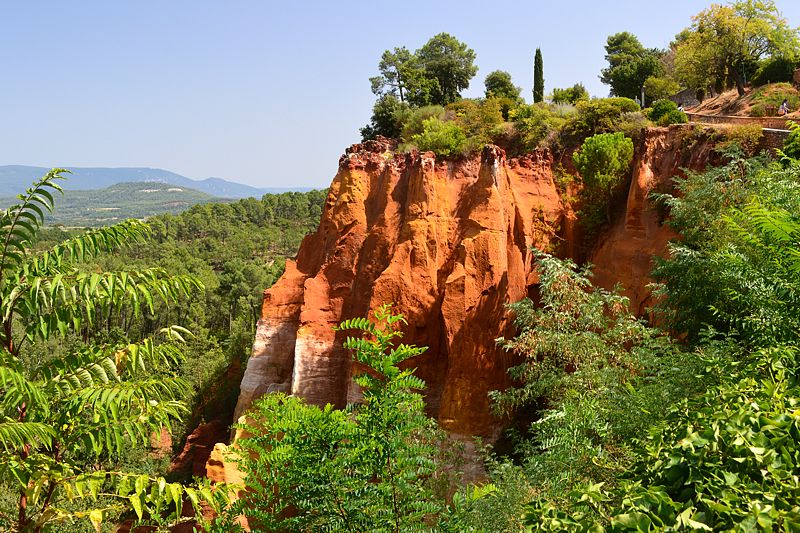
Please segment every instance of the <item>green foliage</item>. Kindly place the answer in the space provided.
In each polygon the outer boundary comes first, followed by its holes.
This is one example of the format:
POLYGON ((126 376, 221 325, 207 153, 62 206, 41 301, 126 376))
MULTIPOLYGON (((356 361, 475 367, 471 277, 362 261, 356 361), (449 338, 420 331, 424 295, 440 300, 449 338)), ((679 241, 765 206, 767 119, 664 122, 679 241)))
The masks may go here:
POLYGON ((743 152, 749 156, 755 155, 763 137, 763 128, 758 124, 743 124, 729 127, 725 132, 725 141, 720 144, 720 149, 727 150, 731 149, 733 145, 738 146, 743 152))
POLYGON ((247 474, 248 491, 236 509, 249 515, 251 525, 261 530, 388 531, 420 530, 433 523, 444 508, 444 500, 433 493, 430 482, 436 477, 436 435, 432 429, 432 421, 425 417, 422 396, 416 392, 426 386, 410 369, 402 369, 399 364, 420 354, 424 349, 397 343, 402 316, 393 314, 387 305, 375 311, 375 322, 362 318, 346 320, 337 329, 358 331, 359 336, 347 338, 343 346, 353 351, 354 360, 362 370, 354 377, 363 399, 344 410, 306 405, 301 399, 280 394, 270 394, 257 401, 250 415, 252 420, 245 428, 251 436, 241 440, 240 461, 247 474))
POLYGON ((487 75, 484 82, 485 88, 485 94, 486 98, 506 98, 517 101, 520 97, 521 88, 514 85, 510 73, 500 70, 496 70, 487 75))
POLYGON ((781 165, 760 159, 744 159, 740 153, 727 165, 701 173, 690 173, 687 178, 676 183, 677 194, 658 197, 670 210, 669 224, 683 235, 683 241, 670 243, 670 260, 656 260, 655 278, 663 284, 660 310, 673 327, 695 340, 707 326, 750 344, 781 343, 796 338, 797 308, 794 272, 782 249, 788 245, 781 236, 784 232, 791 239, 793 222, 790 214, 799 210, 798 169, 794 166, 784 169, 781 165))
POLYGON ((541 50, 537 48, 535 53, 534 64, 534 74, 533 97, 534 103, 539 103, 544 101, 544 88, 543 65, 541 50))
POLYGON ((469 82, 476 75, 478 68, 474 65, 475 55, 474 51, 451 35, 446 33, 439 33, 433 37, 415 53, 424 69, 425 75, 428 79, 437 81, 432 90, 430 104, 446 105, 460 99, 460 92, 469 87, 469 82))
POLYGON ((412 110, 405 119, 401 136, 402 140, 408 143, 412 142, 413 136, 421 134, 424 130, 424 122, 429 119, 435 118, 441 120, 445 120, 445 111, 444 107, 436 105, 431 105, 412 110))
MULTIPOLYGON (((524 357, 524 363, 509 370, 521 387, 491 394, 499 409, 535 417, 526 434, 516 436, 516 452, 520 457, 520 469, 504 462, 490 462, 490 479, 498 488, 497 493, 487 496, 484 505, 505 497, 508 514, 519 516, 521 503, 514 496, 535 494, 536 500, 557 503, 566 501, 568 492, 585 483, 614 483, 632 459, 629 442, 640 435, 674 403, 704 388, 708 381, 685 379, 685 374, 699 372, 698 358, 675 349, 664 335, 641 322, 628 311, 628 301, 618 293, 593 287, 589 281, 589 268, 579 268, 571 262, 537 252, 537 264, 540 274, 539 301, 524 300, 511 306, 519 334, 512 340, 499 339, 503 346, 524 357)), ((502 523, 496 510, 483 509, 474 520, 489 514, 502 523)))
POLYGON ((429 102, 436 81, 426 78, 424 67, 416 53, 413 54, 403 46, 392 51, 387 50, 383 53, 378 67, 380 74, 370 79, 373 93, 379 97, 379 101, 387 96, 395 97, 402 103, 409 103, 415 105, 423 105, 429 102))
POLYGON ((579 101, 589 99, 589 93, 583 85, 582 83, 577 83, 571 87, 563 89, 558 88, 554 88, 551 99, 554 104, 568 104, 575 105, 579 101))
POLYGON ((522 105, 513 111, 509 117, 514 121, 514 126, 521 139, 521 143, 524 149, 532 150, 545 144, 554 144, 554 140, 574 113, 574 109, 567 106, 552 106, 545 104, 536 104, 532 105, 522 105))
POLYGON ((565 133, 577 139, 583 139, 592 135, 617 131, 622 122, 624 114, 640 111, 640 106, 634 101, 628 98, 616 97, 618 98, 604 98, 579 101, 576 106, 577 113, 573 115, 565 127, 565 133))
POLYGON ((585 189, 585 193, 583 199, 585 204, 592 203, 606 207, 606 221, 610 223, 610 203, 613 193, 621 184, 629 171, 633 155, 633 141, 620 132, 595 135, 586 139, 580 149, 573 154, 573 162, 580 173, 585 189))
POLYGON ((175 325, 133 342, 95 344, 90 340, 98 325, 128 308, 135 317, 155 313, 155 302, 171 303, 203 288, 197 279, 185 276, 172 276, 159 269, 97 273, 80 271, 79 264, 116 248, 142 242, 148 228, 136 220, 89 232, 37 253, 33 248, 46 213, 54 207, 53 193, 61 190, 57 183, 65 171, 56 168, 18 197, 21 202, 0 213, 3 245, 0 254, 0 299, 2 306, 0 361, 0 480, 17 495, 14 510, 0 509, 0 526, 21 531, 40 531, 49 523, 88 519, 98 528, 108 514, 132 508, 140 518, 168 525, 186 520, 181 514, 185 495, 198 510, 202 499, 218 509, 225 492, 213 495, 207 490, 168 485, 163 478, 102 469, 97 462, 122 455, 131 447, 147 446, 151 435, 187 412, 181 399, 186 383, 175 374, 183 356, 175 345, 189 332, 175 325), (78 333, 89 342, 80 342, 64 354, 53 353, 41 358, 35 348, 53 338, 69 339, 69 333, 78 333), (65 502, 77 510, 66 510, 65 502), (101 494, 105 502, 96 503, 101 494))
POLYGON ((739 0, 726 5, 714 4, 693 17, 693 25, 683 32, 676 49, 675 66, 678 79, 686 86, 699 89, 714 85, 727 86, 729 79, 734 82, 740 95, 745 95, 745 80, 753 77, 759 61, 765 57, 794 57, 800 49, 797 30, 789 26, 786 20, 780 14, 773 0, 739 0))
POLYGON ((760 87, 754 90, 751 96, 751 101, 750 116, 761 116, 776 115, 779 107, 785 98, 787 102, 790 110, 797 110, 800 106, 800 94, 790 83, 777 83, 767 86, 760 87))
POLYGON ((443 121, 437 118, 433 117, 423 121, 423 131, 419 134, 412 136, 412 142, 422 151, 433 151, 437 156, 444 157, 451 157, 465 153, 467 138, 463 130, 455 123, 448 121, 443 121))
POLYGON ((677 104, 670 100, 657 100, 652 106, 649 113, 649 119, 655 122, 660 126, 665 126, 677 123, 686 123, 688 119, 685 113, 679 110, 677 104))
POLYGON ((791 82, 793 78, 793 74, 798 65, 797 60, 780 56, 775 57, 771 57, 761 62, 755 74, 750 81, 752 86, 759 86, 772 83, 791 82))
POLYGON ((628 32, 621 32, 608 37, 605 47, 606 53, 605 57, 609 65, 601 71, 601 82, 610 85, 612 94, 615 96, 633 99, 640 98, 642 88, 648 79, 662 75, 662 67, 659 60, 662 54, 661 50, 653 49, 645 49, 636 36, 628 32))
POLYGON ((796 161, 800 161, 800 124, 792 121, 787 122, 787 127, 789 128, 790 132, 785 141, 782 152, 785 158, 792 159, 796 161))
POLYGON ((447 106, 448 115, 454 115, 454 121, 464 132, 468 140, 466 150, 471 151, 481 148, 487 143, 491 142, 501 133, 504 122, 501 99, 491 98, 480 101, 468 99, 463 99, 447 106))
POLYGON ((760 351, 743 362, 706 370, 727 377, 723 383, 696 399, 678 405, 665 420, 648 434, 642 443, 639 455, 620 484, 610 490, 601 483, 589 484, 569 495, 569 503, 560 507, 538 499, 530 507, 526 521, 534 531, 756 531, 792 531, 800 527, 800 507, 797 503, 797 466, 800 455, 800 425, 794 413, 800 396, 796 383, 797 355, 795 348, 773 348, 760 351))
POLYGON ((665 99, 679 92, 681 88, 677 82, 671 78, 658 76, 649 76, 644 83, 645 95, 647 102, 654 102, 658 100, 665 99))
POLYGON ((361 129, 362 140, 366 141, 375 138, 379 135, 390 138, 396 138, 400 137, 402 130, 404 121, 410 113, 410 109, 407 104, 391 94, 384 94, 378 99, 373 107, 373 112, 370 123, 361 129))

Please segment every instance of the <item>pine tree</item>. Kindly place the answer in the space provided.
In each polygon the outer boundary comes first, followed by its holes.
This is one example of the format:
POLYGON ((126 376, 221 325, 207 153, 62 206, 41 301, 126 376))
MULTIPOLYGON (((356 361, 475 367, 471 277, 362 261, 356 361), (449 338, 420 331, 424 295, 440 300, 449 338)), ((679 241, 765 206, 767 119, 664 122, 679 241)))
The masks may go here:
POLYGON ((543 64, 541 50, 537 48, 535 53, 534 70, 534 78, 533 97, 534 103, 542 102, 544 98, 544 89, 543 64))

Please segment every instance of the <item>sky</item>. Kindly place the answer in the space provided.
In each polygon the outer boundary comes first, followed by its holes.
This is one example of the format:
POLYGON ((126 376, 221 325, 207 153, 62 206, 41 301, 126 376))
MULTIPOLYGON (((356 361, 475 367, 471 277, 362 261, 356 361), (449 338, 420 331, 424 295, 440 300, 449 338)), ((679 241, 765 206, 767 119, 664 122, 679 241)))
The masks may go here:
MULTIPOLYGON (((581 81, 593 96, 607 96, 608 88, 597 79, 605 63, 603 46, 608 35, 622 31, 634 32, 646 47, 666 47, 677 32, 691 23, 691 17, 709 5, 710 0, 643 1, 541 1, 405 0, 401 2, 358 1, 158 0, 95 0, 0 2, 0 165, 143 167, 163 168, 196 179, 219 177, 260 187, 328 187, 345 147, 360 141, 359 128, 368 122, 374 100, 368 78, 375 75, 382 51, 403 45, 414 51, 439 32, 448 32, 475 50, 479 72, 462 96, 482 97, 484 76, 497 69, 508 71, 530 101, 534 50, 542 48, 546 92, 581 81)), ((793 27, 800 26, 800 0, 777 0, 778 7, 793 27)))

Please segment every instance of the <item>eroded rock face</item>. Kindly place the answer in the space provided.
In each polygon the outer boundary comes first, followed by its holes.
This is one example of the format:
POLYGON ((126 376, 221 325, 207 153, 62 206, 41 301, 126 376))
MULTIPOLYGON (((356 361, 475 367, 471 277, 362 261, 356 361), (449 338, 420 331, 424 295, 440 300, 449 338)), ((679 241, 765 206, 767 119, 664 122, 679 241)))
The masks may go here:
POLYGON ((510 325, 502 306, 525 297, 534 278, 530 246, 547 247, 555 236, 547 229, 560 226, 565 211, 553 180, 551 156, 544 152, 509 161, 498 147, 487 147, 480 156, 457 162, 437 162, 432 153, 397 155, 389 142, 375 141, 348 148, 330 190, 318 231, 303 240, 296 262, 288 262, 284 276, 266 292, 253 354, 248 364, 235 417, 239 416, 255 398, 268 391, 283 391, 304 396, 309 402, 342 405, 357 392, 350 386, 350 357, 341 347, 342 336, 332 328, 345 318, 364 315, 382 303, 389 302, 408 319, 404 342, 430 347, 424 355, 412 362, 428 385, 426 393, 430 413, 456 433, 490 435, 496 424, 490 414, 486 392, 507 386, 508 355, 497 348, 493 339, 509 333, 510 325))
POLYGON ((630 300, 631 310, 639 316, 645 316, 651 304, 650 275, 653 256, 665 256, 668 241, 679 236, 664 223, 667 215, 665 208, 656 206, 650 194, 673 192, 673 179, 682 177, 685 169, 698 171, 705 168, 713 157, 714 139, 707 135, 694 133, 686 125, 678 125, 667 128, 651 128, 636 149, 632 178, 624 208, 624 216, 617 217, 609 230, 602 235, 588 261, 593 264, 593 283, 611 290, 618 283, 630 300))
MULTIPOLYGON (((491 415, 487 392, 509 386, 506 369, 513 363, 511 356, 496 347, 495 338, 514 334, 505 305, 527 296, 538 282, 530 247, 547 249, 555 245, 567 256, 577 251, 575 215, 563 201, 554 180, 552 156, 546 150, 508 161, 502 149, 488 145, 479 156, 455 162, 437 162, 432 153, 396 154, 390 141, 380 140, 351 146, 341 158, 323 212, 318 231, 304 239, 296 260, 287 262, 285 274, 265 295, 254 348, 246 370, 234 419, 238 418, 256 398, 267 392, 280 391, 300 395, 312 403, 342 405, 357 396, 352 384, 350 356, 340 347, 343 336, 332 328, 344 319, 364 315, 383 303, 390 303, 408 319, 404 342, 428 347, 428 351, 412 363, 427 384, 426 397, 429 413, 453 434, 494 436, 500 422, 491 415)), ((683 167, 700 168, 707 159, 707 149, 694 156, 684 149, 685 128, 651 129, 638 149, 626 210, 590 255, 599 283, 608 287, 620 282, 632 300, 634 310, 641 313, 649 299, 648 276, 652 255, 664 253, 666 241, 673 236, 647 198, 650 190, 670 190, 672 177, 683 167)))

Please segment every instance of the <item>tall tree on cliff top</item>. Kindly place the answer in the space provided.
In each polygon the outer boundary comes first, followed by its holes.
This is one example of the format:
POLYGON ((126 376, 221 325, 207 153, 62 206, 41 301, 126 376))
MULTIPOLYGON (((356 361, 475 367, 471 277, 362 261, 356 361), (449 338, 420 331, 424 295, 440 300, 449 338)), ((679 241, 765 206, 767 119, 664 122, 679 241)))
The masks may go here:
POLYGON ((440 33, 433 37, 421 48, 416 53, 428 79, 436 81, 437 85, 432 91, 431 104, 446 105, 460 99, 460 92, 469 87, 470 80, 477 74, 478 67, 474 65, 476 53, 464 43, 447 33, 440 33))
POLYGON ((413 99, 424 79, 425 72, 417 56, 413 54, 405 47, 396 48, 392 51, 386 50, 382 55, 378 67, 380 75, 370 78, 373 93, 377 96, 391 95, 397 97, 400 102, 406 102, 410 97, 413 99))
POLYGON ((758 61, 765 57, 796 57, 800 49, 798 30, 791 28, 777 9, 773 0, 741 0, 724 6, 715 4, 693 17, 693 24, 681 34, 676 52, 675 65, 678 77, 686 85, 700 89, 699 83, 710 82, 725 86, 735 85, 740 96, 745 93, 745 84, 750 75, 756 70, 758 61))
POLYGON ((543 61, 541 51, 538 47, 535 52, 534 69, 534 78, 533 97, 534 103, 543 102, 544 96, 543 61))
POLYGON ((615 96, 626 97, 634 100, 639 96, 646 80, 651 77, 661 75, 662 67, 659 59, 663 52, 657 49, 646 49, 641 43, 636 36, 628 32, 622 32, 607 37, 606 54, 605 58, 609 65, 601 71, 601 81, 611 86, 611 93, 615 96))

